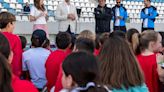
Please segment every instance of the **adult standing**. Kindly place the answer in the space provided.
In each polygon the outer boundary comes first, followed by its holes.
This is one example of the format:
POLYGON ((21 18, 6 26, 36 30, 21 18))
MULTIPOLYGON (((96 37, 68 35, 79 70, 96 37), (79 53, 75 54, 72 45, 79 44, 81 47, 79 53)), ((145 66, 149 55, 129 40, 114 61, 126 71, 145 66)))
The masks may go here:
POLYGON ((155 19, 158 15, 157 10, 154 6, 151 5, 151 1, 149 0, 144 0, 145 8, 144 7, 141 11, 141 19, 143 19, 142 26, 142 31, 149 30, 154 30, 154 25, 155 19))
POLYGON ((47 11, 43 3, 43 0, 34 0, 34 5, 31 9, 30 14, 30 22, 31 20, 34 24, 33 27, 33 31, 39 29, 46 31, 47 35, 48 35, 47 29, 48 31, 47 26, 47 18, 48 14, 47 16, 47 11))
POLYGON ((97 8, 94 9, 94 11, 96 23, 95 28, 96 26, 95 30, 96 34, 100 34, 104 32, 110 32, 110 22, 112 18, 112 12, 111 8, 107 7, 106 3, 105 5, 106 0, 98 0, 99 4, 98 4, 97 8))
POLYGON ((23 8, 23 13, 25 14, 29 14, 30 12, 30 6, 28 2, 26 2, 25 6, 23 8))
POLYGON ((126 15, 128 15, 127 12, 126 8, 122 6, 124 5, 121 4, 121 0, 116 0, 116 4, 112 9, 114 16, 113 17, 114 21, 114 25, 113 29, 114 31, 118 31, 118 30, 126 32, 126 20, 128 16, 126 15))
POLYGON ((59 31, 62 31, 63 32, 68 30, 70 34, 71 33, 75 33, 76 31, 75 32, 76 28, 76 21, 78 17, 77 18, 77 14, 75 6, 70 3, 70 0, 65 0, 64 2, 58 5, 56 12, 56 19, 58 20, 59 24, 59 31))

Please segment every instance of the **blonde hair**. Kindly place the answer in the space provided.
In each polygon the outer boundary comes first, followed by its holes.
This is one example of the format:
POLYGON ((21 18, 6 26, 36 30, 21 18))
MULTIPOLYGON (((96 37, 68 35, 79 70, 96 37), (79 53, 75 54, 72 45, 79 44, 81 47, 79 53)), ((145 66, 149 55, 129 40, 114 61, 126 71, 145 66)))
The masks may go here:
POLYGON ((84 30, 81 32, 80 33, 77 37, 77 39, 80 38, 87 38, 92 40, 95 41, 96 37, 95 33, 94 33, 89 30, 84 30))

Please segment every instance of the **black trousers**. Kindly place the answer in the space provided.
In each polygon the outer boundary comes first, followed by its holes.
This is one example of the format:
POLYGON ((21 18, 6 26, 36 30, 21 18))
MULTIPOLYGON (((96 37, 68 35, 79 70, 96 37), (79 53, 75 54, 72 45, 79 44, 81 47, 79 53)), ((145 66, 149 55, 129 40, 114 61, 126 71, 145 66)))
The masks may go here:
POLYGON ((112 30, 117 31, 121 31, 126 32, 126 26, 114 26, 114 29, 112 30))
POLYGON ((148 30, 154 30, 154 28, 142 28, 142 32, 148 30))

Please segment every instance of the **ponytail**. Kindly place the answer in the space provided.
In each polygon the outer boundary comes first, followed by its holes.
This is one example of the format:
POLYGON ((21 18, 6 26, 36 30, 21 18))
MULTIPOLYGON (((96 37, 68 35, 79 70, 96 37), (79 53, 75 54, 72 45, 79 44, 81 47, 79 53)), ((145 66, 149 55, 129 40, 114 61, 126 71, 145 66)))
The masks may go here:
POLYGON ((136 36, 138 35, 134 35, 133 37, 133 40, 134 42, 132 46, 133 46, 134 50, 136 55, 140 54, 140 53, 149 47, 149 44, 151 41, 156 42, 158 37, 158 34, 160 33, 150 30, 142 32, 140 35, 136 36))
POLYGON ((134 33, 132 36, 131 42, 132 41, 131 43, 132 47, 132 49, 136 55, 140 54, 140 50, 139 43, 140 34, 138 33, 134 33))

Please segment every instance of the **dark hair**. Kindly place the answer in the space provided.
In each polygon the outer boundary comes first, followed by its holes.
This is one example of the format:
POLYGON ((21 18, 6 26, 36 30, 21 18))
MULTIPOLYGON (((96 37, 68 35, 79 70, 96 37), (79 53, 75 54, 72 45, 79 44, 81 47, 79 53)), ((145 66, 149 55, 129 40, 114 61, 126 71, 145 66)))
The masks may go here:
POLYGON ((59 49, 66 49, 71 43, 71 39, 72 39, 70 34, 66 32, 59 32, 56 36, 56 44, 59 49))
POLYGON ((107 32, 103 33, 99 35, 96 35, 95 45, 96 49, 99 49, 109 37, 109 33, 107 32), (101 46, 100 47, 100 45, 101 45, 101 46))
POLYGON ((94 43, 92 39, 84 38, 80 37, 82 38, 78 38, 75 43, 76 49, 79 51, 84 51, 92 53, 94 52, 94 47, 95 49, 94 43))
POLYGON ((98 49, 102 46, 101 45, 99 35, 96 35, 95 44, 95 48, 98 49))
POLYGON ((11 23, 16 21, 16 19, 15 15, 11 14, 13 13, 5 12, 1 12, 0 15, 0 27, 1 29, 6 28, 7 24, 9 23, 13 24, 11 23))
POLYGON ((159 32, 159 33, 162 37, 162 47, 164 47, 164 32, 159 32))
POLYGON ((75 43, 76 39, 76 35, 74 34, 70 34, 71 36, 71 45, 70 49, 73 50, 75 43))
POLYGON ((100 72, 101 82, 106 85, 110 85, 112 88, 121 89, 123 85, 126 89, 127 88, 135 86, 141 86, 144 82, 143 76, 141 72, 141 70, 138 64, 134 54, 130 48, 128 42, 125 40, 119 37, 115 36, 116 37, 110 37, 104 44, 100 52, 99 57, 99 61, 101 61, 100 72))
POLYGON ((0 55, 0 92, 13 92, 12 85, 11 87, 12 75, 11 70, 8 62, 6 58, 1 54, 0 55))
POLYGON ((46 47, 50 46, 50 41, 51 40, 47 39, 46 40, 42 47, 44 48, 48 48, 46 47))
POLYGON ((47 37, 46 36, 46 32, 44 30, 39 29, 35 30, 32 34, 31 40, 32 44, 32 46, 37 47, 41 47, 45 44, 47 37))
POLYGON ((133 34, 138 33, 140 32, 136 29, 134 28, 132 28, 128 30, 126 34, 127 34, 127 39, 131 44, 132 42, 132 40, 133 34))
POLYGON ((22 47, 22 49, 26 48, 27 41, 25 37, 23 36, 19 36, 19 37, 21 41, 22 47))
POLYGON ((1 33, 0 34, 0 53, 1 53, 8 59, 10 54, 10 50, 11 51, 9 43, 7 38, 1 33))
POLYGON ((43 3, 43 5, 40 5, 40 0, 34 0, 34 5, 38 10, 45 11, 46 10, 43 3))
POLYGON ((109 37, 113 37, 116 36, 120 37, 124 39, 126 39, 126 35, 125 32, 121 31, 112 31, 114 32, 110 33, 109 37))
POLYGON ((135 54, 139 53, 139 49, 137 48, 139 41, 138 36, 140 35, 137 29, 133 28, 132 28, 128 30, 126 36, 127 34, 127 39, 129 43, 130 46, 135 54))
MULTIPOLYGON (((90 82, 94 82, 96 85, 96 82, 99 77, 99 70, 96 57, 93 55, 89 53, 83 52, 77 52, 70 54, 63 62, 62 67, 65 74, 67 76, 71 75, 73 79, 73 81, 75 81, 77 83, 78 87, 86 87, 86 85, 90 82)), ((96 86, 92 86, 87 89, 82 91, 81 89, 79 92, 108 92, 103 88, 99 87, 99 88, 96 86)))

